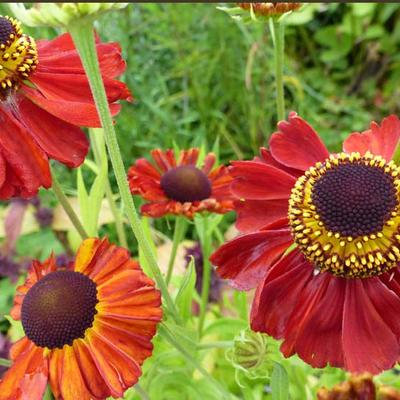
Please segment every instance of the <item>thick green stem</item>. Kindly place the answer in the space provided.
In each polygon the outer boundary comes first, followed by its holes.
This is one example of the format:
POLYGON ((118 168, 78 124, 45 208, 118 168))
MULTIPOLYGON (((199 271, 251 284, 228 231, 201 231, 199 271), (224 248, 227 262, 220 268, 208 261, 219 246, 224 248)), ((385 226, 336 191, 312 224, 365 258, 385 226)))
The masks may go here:
POLYGON ((175 221, 174 233, 172 246, 171 253, 169 260, 167 273, 166 280, 166 284, 169 285, 172 275, 173 269, 175 262, 177 251, 179 244, 184 236, 186 229, 187 224, 185 218, 178 216, 175 221))
POLYGON ((78 51, 88 79, 104 132, 107 147, 119 189, 121 198, 125 207, 125 211, 134 234, 152 272, 154 278, 162 294, 165 305, 177 323, 181 324, 181 319, 178 313, 159 268, 154 254, 150 245, 146 240, 129 188, 124 166, 117 139, 102 78, 97 56, 93 26, 89 21, 79 21, 78 23, 70 25, 68 29, 72 37, 78 51))
POLYGON ((73 209, 67 198, 63 192, 59 183, 52 169, 52 188, 55 195, 72 223, 83 240, 89 237, 83 226, 80 220, 73 209))
POLYGON ((10 367, 12 363, 11 362, 10 360, 2 358, 0 358, 0 366, 6 367, 10 367))
POLYGON ((270 20, 270 25, 271 33, 273 38, 274 50, 275 78, 276 88, 276 95, 277 117, 278 121, 286 119, 285 118, 284 87, 283 80, 284 54, 284 25, 278 20, 274 18, 270 20))
MULTIPOLYGON (((122 219, 116 203, 114 199, 109 179, 107 179, 105 191, 107 200, 109 204, 111 211, 113 215, 119 242, 120 245, 126 248, 128 247, 125 231, 122 219)), ((96 133, 92 131, 94 130, 89 130, 95 161, 98 167, 101 168, 101 159, 100 150, 98 147, 96 140, 94 140, 93 135, 96 133)))
POLYGON ((208 232, 208 216, 203 216, 203 230, 201 244, 203 263, 202 287, 201 296, 200 312, 198 328, 199 332, 200 337, 204 326, 204 322, 207 309, 211 279, 211 265, 209 259, 211 252, 211 236, 212 232, 208 232))

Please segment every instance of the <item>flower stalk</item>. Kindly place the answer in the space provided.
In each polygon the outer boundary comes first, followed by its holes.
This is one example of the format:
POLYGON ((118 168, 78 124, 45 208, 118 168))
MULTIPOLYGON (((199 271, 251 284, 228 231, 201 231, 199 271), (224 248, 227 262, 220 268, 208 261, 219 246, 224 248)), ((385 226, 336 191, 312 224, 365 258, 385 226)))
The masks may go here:
POLYGON ((76 214, 64 193, 53 170, 52 171, 52 188, 55 195, 72 223, 79 234, 83 240, 89 237, 79 218, 76 214))
POLYGON ((167 285, 169 284, 171 279, 176 257, 178 247, 183 238, 184 237, 187 225, 185 218, 178 216, 175 221, 174 233, 172 247, 168 265, 166 280, 167 285))
POLYGON ((162 294, 166 307, 177 323, 181 323, 181 319, 174 304, 160 270, 157 264, 155 256, 150 245, 146 240, 129 188, 124 166, 119 147, 116 134, 114 127, 100 70, 96 51, 94 34, 92 21, 88 18, 69 25, 68 30, 72 37, 78 51, 88 79, 104 132, 106 144, 119 189, 121 198, 124 204, 127 217, 133 232, 152 272, 154 278, 162 294))
POLYGON ((10 367, 11 365, 11 361, 7 359, 1 358, 0 359, 0 366, 6 367, 10 367))
POLYGON ((283 78, 284 56, 284 26, 282 22, 277 18, 271 18, 269 22, 270 24, 270 29, 273 41, 274 51, 274 64, 275 72, 276 94, 277 119, 280 121, 285 119, 284 87, 283 78))

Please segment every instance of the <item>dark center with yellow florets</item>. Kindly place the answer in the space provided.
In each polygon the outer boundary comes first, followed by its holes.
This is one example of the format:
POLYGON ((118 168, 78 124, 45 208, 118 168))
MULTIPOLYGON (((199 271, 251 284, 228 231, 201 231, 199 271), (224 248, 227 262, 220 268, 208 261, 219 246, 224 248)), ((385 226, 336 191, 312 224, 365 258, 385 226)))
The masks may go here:
POLYGON ((398 265, 400 261, 400 217, 399 213, 400 185, 400 170, 392 161, 388 163, 381 157, 367 153, 362 156, 358 153, 333 155, 323 162, 319 162, 298 179, 292 191, 289 203, 289 219, 294 240, 307 259, 319 270, 326 271, 338 276, 349 278, 366 278, 379 275, 398 265))
POLYGON ((333 169, 328 170, 313 186, 311 198, 316 210, 325 226, 332 232, 337 232, 344 236, 362 236, 381 231, 385 222, 390 218, 390 214, 397 205, 396 192, 393 185, 393 178, 382 169, 363 164, 342 164, 333 169))
POLYGON ((78 272, 70 271, 56 271, 47 275, 36 283, 26 294, 22 305, 21 314, 22 323, 26 336, 39 347, 46 347, 50 349, 61 348, 65 345, 71 345, 75 339, 84 337, 85 331, 92 326, 96 312, 97 294, 96 284, 87 276, 78 272))
POLYGON ((186 202, 200 201, 209 198, 212 192, 211 182, 210 181, 205 173, 199 169, 191 165, 186 166, 180 166, 169 170, 162 176, 160 184, 167 197, 173 200, 178 201, 183 203, 186 202))
POLYGON ((38 55, 34 39, 29 36, 23 34, 20 24, 17 20, 7 16, 0 16, 0 100, 4 100, 13 92, 18 89, 21 82, 27 78, 35 69, 38 63, 38 55))

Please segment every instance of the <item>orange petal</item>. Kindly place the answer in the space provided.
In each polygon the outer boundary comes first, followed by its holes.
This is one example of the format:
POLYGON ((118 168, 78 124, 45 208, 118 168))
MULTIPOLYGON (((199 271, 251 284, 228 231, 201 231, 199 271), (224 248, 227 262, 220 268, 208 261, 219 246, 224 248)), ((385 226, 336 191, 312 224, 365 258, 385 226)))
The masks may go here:
POLYGON ((80 367, 75 356, 73 346, 64 346, 62 350, 63 350, 64 354, 62 367, 61 372, 61 380, 59 383, 62 398, 67 400, 71 399, 88 400, 94 399, 92 395, 88 390, 82 376, 81 372, 80 367))
POLYGON ((92 358, 91 354, 85 343, 85 341, 80 339, 74 342, 74 350, 77 362, 78 362, 81 374, 86 386, 91 393, 94 398, 104 399, 112 395, 92 358))
POLYGON ((154 322, 148 323, 147 332, 146 330, 132 329, 132 326, 129 326, 129 329, 125 329, 118 324, 108 322, 104 320, 99 321, 97 330, 102 336, 107 338, 125 353, 135 360, 141 365, 147 357, 148 358, 152 353, 153 347, 151 340, 156 331, 156 325, 154 322))
POLYGON ((109 242, 105 239, 102 241, 96 238, 91 238, 84 240, 80 246, 76 255, 74 271, 79 272, 89 275, 93 267, 94 262, 94 258, 98 250, 105 241, 109 242))
POLYGON ((117 348, 115 344, 114 344, 106 338, 95 332, 95 330, 91 330, 86 339, 89 344, 88 348, 99 371, 114 396, 122 397, 124 391, 136 383, 141 374, 141 370, 137 362, 127 354, 117 348))
POLYGON ((63 358, 64 354, 62 349, 56 349, 51 352, 49 359, 49 379, 52 392, 55 398, 58 399, 61 397, 61 390, 60 385, 62 373, 63 358))
POLYGON ((0 383, 0 400, 22 400, 26 399, 33 400, 41 400, 46 389, 48 378, 48 362, 44 357, 43 353, 44 349, 36 346, 26 338, 18 342, 16 349, 12 350, 13 355, 17 356, 11 368, 6 373, 3 380, 0 383))
POLYGON ((124 270, 105 281, 97 287, 99 301, 106 300, 104 301, 109 301, 129 296, 136 291, 145 287, 150 288, 154 290, 154 282, 149 278, 140 270, 124 270))

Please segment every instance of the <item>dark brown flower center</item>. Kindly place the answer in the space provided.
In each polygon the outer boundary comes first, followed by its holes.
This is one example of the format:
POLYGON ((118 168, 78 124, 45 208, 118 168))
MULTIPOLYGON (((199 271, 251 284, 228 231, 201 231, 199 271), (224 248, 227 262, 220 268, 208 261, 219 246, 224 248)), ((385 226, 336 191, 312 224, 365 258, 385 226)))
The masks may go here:
POLYGON ((75 339, 84 337, 85 331, 92 326, 96 312, 97 294, 96 284, 87 276, 78 272, 68 271, 56 271, 47 275, 36 283, 27 293, 22 304, 21 317, 22 323, 26 336, 39 347, 46 347, 50 349, 61 348, 65 345, 71 345, 75 339))
POLYGON ((169 170, 162 176, 161 183, 161 187, 165 193, 170 199, 182 202, 187 202, 200 201, 209 198, 212 192, 211 184, 206 174, 196 167, 189 165, 191 166, 180 166, 169 170))
POLYGON ((346 163, 329 170, 314 184, 312 191, 312 202, 316 206, 316 210, 325 226, 332 232, 337 232, 344 236, 360 236, 367 235, 381 231, 386 221, 391 217, 391 213, 397 205, 396 190, 393 183, 393 177, 381 168, 360 163, 346 163))
POLYGON ((5 17, 0 17, 0 45, 6 45, 7 43, 12 41, 16 36, 17 35, 17 31, 16 26, 13 25, 12 20, 9 19, 5 17))
POLYGON ((349 278, 367 278, 379 275, 398 266, 400 259, 400 216, 399 211, 400 185, 400 169, 391 161, 387 163, 383 158, 368 152, 364 155, 357 153, 331 155, 330 158, 311 167, 298 179, 293 188, 289 202, 289 219, 294 240, 308 260, 319 270, 328 271, 334 275, 349 278))

